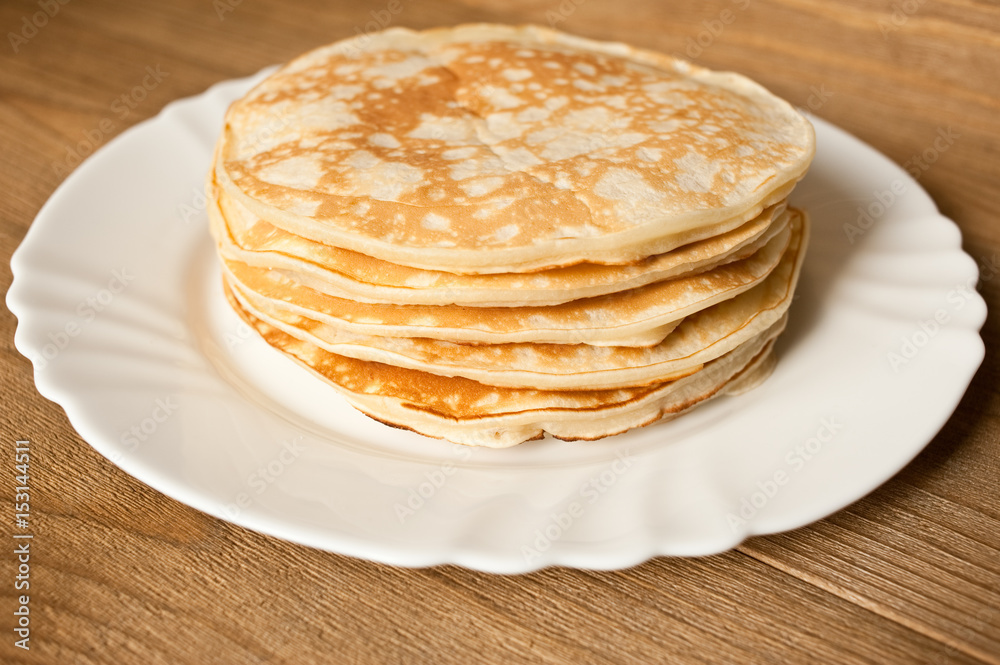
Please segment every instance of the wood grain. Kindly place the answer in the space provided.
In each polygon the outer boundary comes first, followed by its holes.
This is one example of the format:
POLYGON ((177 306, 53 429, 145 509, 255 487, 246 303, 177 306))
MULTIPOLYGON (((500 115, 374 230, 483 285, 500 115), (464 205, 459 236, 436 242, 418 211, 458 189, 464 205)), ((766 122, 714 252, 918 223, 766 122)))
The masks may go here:
MULTIPOLYGON (((983 331, 988 357, 954 416, 923 453, 884 487, 830 518, 794 532, 752 539, 727 554, 695 560, 658 558, 630 570, 602 573, 555 568, 524 576, 495 576, 449 566, 420 570, 398 569, 297 546, 220 522, 147 488, 96 454, 71 428, 60 408, 36 394, 28 362, 13 349, 14 318, 0 315, 3 446, 24 437, 32 439, 33 529, 31 651, 13 647, 14 557, 0 556, 0 660, 6 663, 466 663, 471 662, 1000 663, 1000 374, 994 349, 1000 341, 996 314, 991 313, 983 331)), ((980 262, 996 261, 1000 243, 1000 83, 1000 4, 975 0, 848 0, 717 0, 704 3, 516 0, 406 0, 394 23, 418 28, 467 21, 538 22, 599 39, 617 39, 689 57, 707 66, 740 71, 874 145, 902 165, 923 152, 943 128, 959 134, 953 145, 919 175, 921 183, 963 230, 967 251, 980 262), (690 47, 727 10, 734 18, 705 45, 690 47)), ((196 94, 218 81, 246 74, 356 31, 387 3, 252 0, 211 2, 131 3, 120 0, 71 0, 16 52, 7 39, 0 49, 0 184, 0 251, 8 260, 43 203, 66 175, 72 150, 98 130, 101 144, 180 97, 196 94), (112 103, 142 80, 147 65, 169 74, 122 118, 112 103)), ((40 6, 29 1, 0 4, 0 27, 15 32, 40 6)), ((1000 310, 1000 278, 984 276, 980 289, 993 313, 1000 310)), ((7 540, 14 490, 7 479, 2 492, 7 540)), ((4 289, 12 279, 4 261, 4 289)))

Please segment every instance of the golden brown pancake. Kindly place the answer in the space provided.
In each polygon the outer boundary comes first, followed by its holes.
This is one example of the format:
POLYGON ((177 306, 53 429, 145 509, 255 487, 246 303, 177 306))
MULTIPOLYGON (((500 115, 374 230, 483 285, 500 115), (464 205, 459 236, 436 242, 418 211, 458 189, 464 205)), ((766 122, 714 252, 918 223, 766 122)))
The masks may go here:
POLYGON ((363 303, 326 295, 273 271, 253 267, 237 261, 224 260, 227 277, 238 282, 248 291, 255 291, 285 302, 295 311, 349 332, 396 337, 429 337, 461 342, 496 343, 526 342, 577 343, 611 346, 648 346, 660 342, 677 320, 746 291, 764 280, 777 265, 793 240, 792 229, 786 228, 750 257, 692 276, 658 282, 618 293, 549 306, 489 307, 394 305, 363 303))
POLYGON ((262 219, 295 235, 403 265, 461 273, 519 272, 580 263, 627 263, 735 228, 782 200, 806 170, 815 148, 812 126, 790 105, 739 74, 712 72, 662 54, 575 37, 538 27, 475 25, 419 32, 396 27, 363 40, 349 40, 307 53, 268 78, 229 108, 216 164, 216 177, 225 194, 262 219))
POLYGON ((359 253, 301 238, 250 215, 244 207, 230 200, 212 184, 210 189, 218 199, 209 199, 208 210, 212 231, 218 242, 221 255, 228 259, 279 272, 298 282, 329 295, 371 303, 491 306, 549 305, 626 290, 655 282, 709 270, 721 264, 745 258, 754 253, 783 228, 785 202, 769 207, 757 217, 730 231, 625 265, 582 263, 567 267, 526 273, 498 273, 483 275, 460 275, 448 272, 424 270, 395 264, 359 253))
POLYGON ((725 392, 726 385, 741 378, 745 373, 768 368, 772 340, 782 331, 785 322, 783 318, 771 328, 686 377, 647 386, 606 390, 548 391, 531 388, 509 388, 492 386, 460 377, 447 377, 391 365, 341 356, 287 334, 250 314, 229 294, 231 305, 266 341, 326 381, 359 410, 384 423, 462 444, 505 448, 549 434, 566 440, 594 440, 674 417, 702 402, 725 392))
POLYGON ((399 28, 315 49, 267 78, 230 107, 207 182, 209 225, 217 244, 226 296, 232 307, 267 343, 320 378, 357 409, 384 423, 462 444, 506 447, 543 436, 591 440, 678 416, 711 398, 751 390, 774 368, 773 342, 785 327, 808 240, 808 217, 785 202, 807 169, 815 149, 811 124, 788 104, 740 75, 710 71, 667 56, 619 44, 593 41, 534 26, 514 27, 482 24, 417 32, 399 28))
POLYGON ((573 390, 638 386, 684 377, 775 324, 787 312, 804 254, 806 236, 802 213, 793 209, 793 245, 782 255, 781 262, 764 281, 743 293, 687 317, 658 344, 651 347, 601 347, 585 344, 508 343, 504 344, 463 344, 424 337, 412 338, 354 334, 302 314, 302 310, 247 288, 234 279, 226 282, 242 308, 277 329, 336 354, 401 366, 447 376, 461 376, 496 386, 531 386, 548 389, 573 390))

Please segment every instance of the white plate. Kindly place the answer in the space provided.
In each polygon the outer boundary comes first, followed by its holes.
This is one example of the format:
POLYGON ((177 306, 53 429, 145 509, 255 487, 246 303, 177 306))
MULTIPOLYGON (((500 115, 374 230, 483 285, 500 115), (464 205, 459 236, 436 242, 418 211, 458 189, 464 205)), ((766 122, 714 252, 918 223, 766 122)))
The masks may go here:
POLYGON ((979 334, 986 306, 974 289, 978 267, 960 248, 960 233, 911 177, 875 150, 817 118, 818 158, 792 198, 813 215, 813 235, 789 328, 780 341, 778 369, 762 387, 739 397, 723 397, 679 419, 596 442, 567 443, 548 439, 505 450, 469 449, 383 426, 350 409, 336 393, 252 335, 224 303, 201 191, 224 109, 260 77, 219 84, 198 97, 170 104, 159 116, 122 134, 78 168, 44 206, 12 260, 14 280, 6 301, 18 318, 17 349, 34 361, 37 389, 64 408, 83 439, 134 477, 188 505, 258 531, 323 549, 405 566, 451 563, 508 574, 555 564, 600 569, 627 567, 655 555, 701 555, 727 550, 748 536, 791 529, 824 517, 871 491, 903 467, 927 444, 952 413, 985 354, 979 334), (876 214, 859 224, 859 208, 876 214), (852 223, 861 234, 849 239, 852 223))

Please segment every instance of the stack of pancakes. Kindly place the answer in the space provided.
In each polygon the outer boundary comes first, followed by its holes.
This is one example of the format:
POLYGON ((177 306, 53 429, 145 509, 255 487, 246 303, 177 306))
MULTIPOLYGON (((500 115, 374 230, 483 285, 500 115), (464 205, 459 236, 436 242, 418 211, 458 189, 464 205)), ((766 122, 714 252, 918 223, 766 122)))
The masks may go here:
POLYGON ((814 156, 813 128, 789 105, 742 76, 708 71, 666 56, 535 27, 475 25, 419 32, 396 28, 308 52, 265 80, 230 107, 209 182, 209 212, 230 304, 268 343, 325 379, 358 409, 379 421, 459 443, 503 447, 548 434, 565 439, 595 439, 675 416, 714 396, 753 388, 771 370, 771 344, 784 327, 807 240, 806 216, 784 202, 814 156))

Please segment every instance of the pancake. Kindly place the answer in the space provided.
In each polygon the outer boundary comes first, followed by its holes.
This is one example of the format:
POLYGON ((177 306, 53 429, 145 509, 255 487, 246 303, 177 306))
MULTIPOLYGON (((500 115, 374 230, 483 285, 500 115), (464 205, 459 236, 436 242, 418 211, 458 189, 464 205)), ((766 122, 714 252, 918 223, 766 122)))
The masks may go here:
POLYGON ((302 315, 282 301, 269 300, 234 283, 227 284, 241 307, 258 319, 298 339, 313 344, 331 353, 449 376, 460 376, 496 386, 516 387, 531 386, 544 389, 585 390, 640 386, 685 377, 777 323, 788 311, 802 262, 807 235, 803 213, 792 209, 794 241, 777 266, 762 283, 745 292, 685 318, 658 344, 649 348, 527 343, 495 344, 459 344, 435 339, 356 335, 302 315))
POLYGON ((626 264, 732 230, 781 201, 804 174, 814 152, 812 126, 790 105, 739 74, 712 72, 671 57, 618 44, 593 41, 534 26, 472 25, 420 32, 397 28, 317 49, 291 62, 229 107, 214 174, 226 196, 270 224, 298 236, 400 265, 463 274, 526 272, 582 263, 626 264))
POLYGON ((322 379, 336 395, 381 423, 462 444, 505 447, 546 436, 590 441, 678 416, 713 398, 755 389, 775 368, 774 341, 785 328, 810 235, 807 214, 787 206, 787 197, 807 170, 816 146, 812 126, 796 109, 749 80, 621 44, 594 41, 535 26, 513 27, 481 24, 417 32, 396 28, 316 49, 287 64, 231 105, 206 182, 208 223, 218 249, 224 293, 232 309, 275 350, 322 379))
POLYGON ((582 343, 609 346, 648 346, 660 342, 677 320, 743 292, 764 280, 776 266, 794 238, 791 229, 785 228, 753 255, 743 260, 723 265, 709 272, 656 283, 614 294, 578 300, 553 306, 489 307, 394 305, 361 303, 323 294, 274 272, 252 267, 238 261, 224 260, 224 271, 228 278, 244 290, 263 294, 270 299, 285 302, 291 310, 348 332, 395 337, 428 337, 452 341, 496 344, 518 342, 582 343))
POLYGON ((355 252, 304 239, 252 216, 244 207, 232 201, 209 182, 209 189, 216 195, 207 202, 212 231, 219 245, 219 253, 227 259, 277 271, 297 282, 328 295, 370 303, 490 306, 550 305, 617 292, 664 280, 706 271, 725 263, 745 258, 754 253, 783 228, 785 201, 770 207, 752 220, 731 231, 626 265, 617 266, 583 263, 568 267, 530 273, 503 273, 484 275, 458 275, 449 272, 424 270, 394 264, 355 252))
POLYGON ((770 367, 771 342, 782 330, 784 320, 687 377, 650 386, 615 390, 553 391, 496 387, 459 377, 446 377, 390 365, 340 356, 292 336, 256 318, 231 298, 230 303, 240 316, 270 344, 334 387, 356 408, 380 422, 460 444, 494 447, 508 447, 549 434, 565 440, 594 440, 678 416, 698 404, 725 392, 726 385, 746 374, 770 367))

